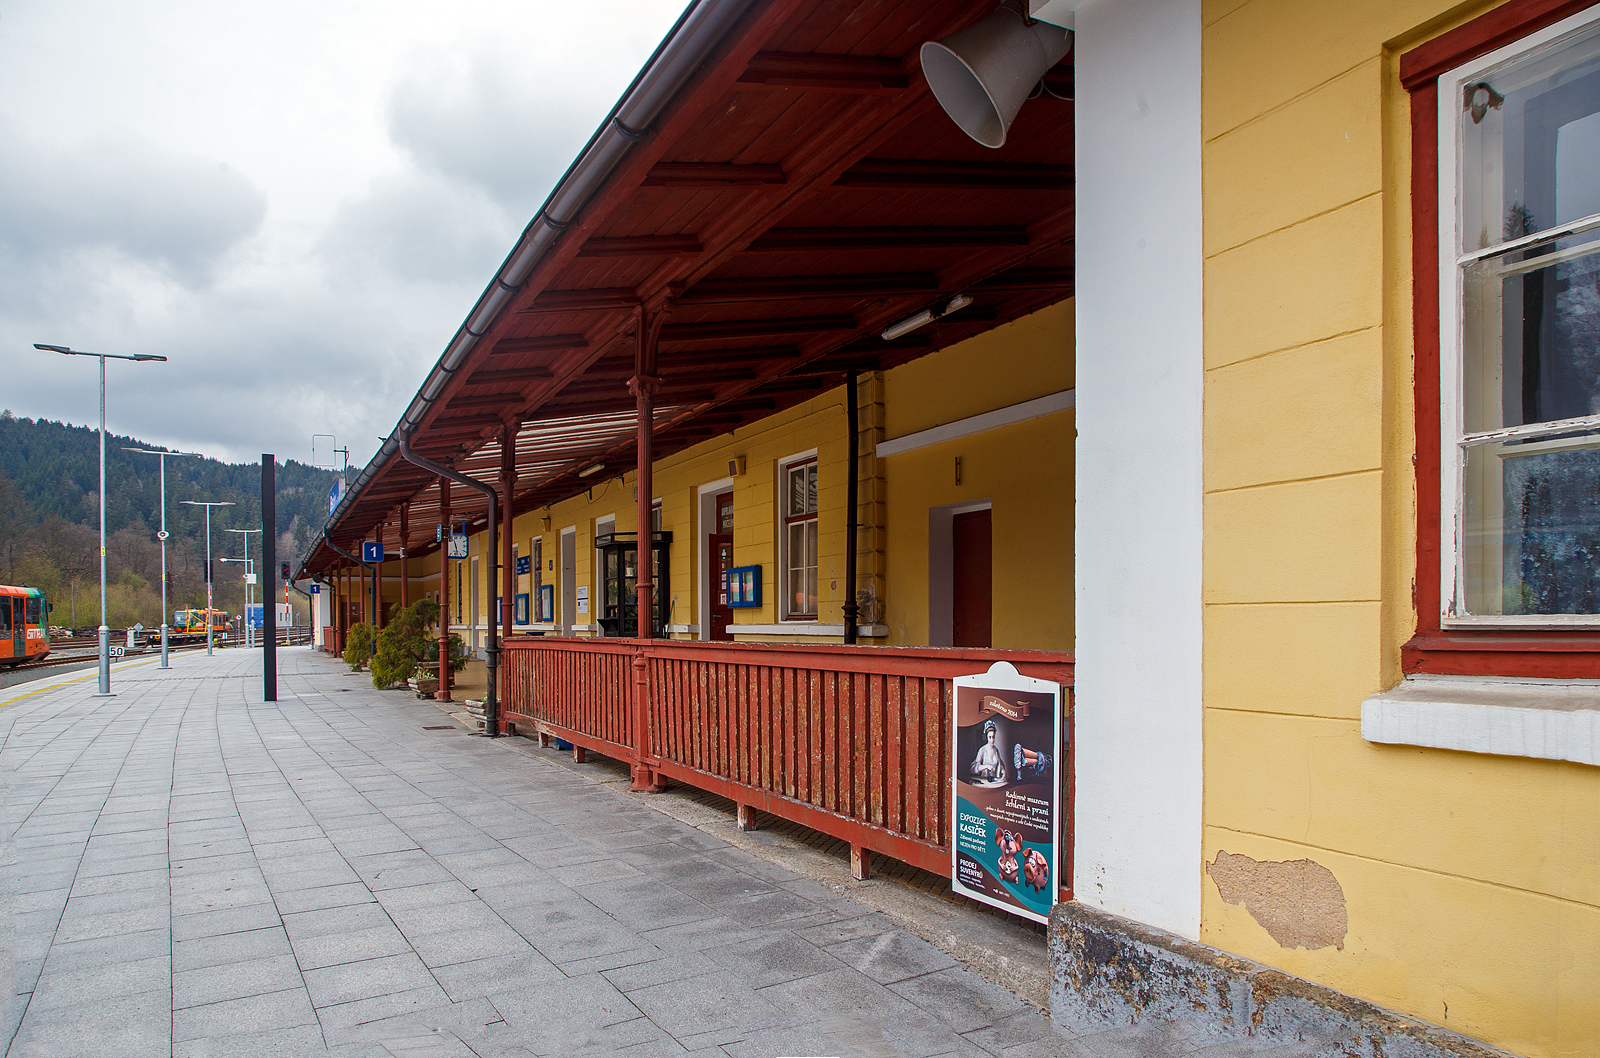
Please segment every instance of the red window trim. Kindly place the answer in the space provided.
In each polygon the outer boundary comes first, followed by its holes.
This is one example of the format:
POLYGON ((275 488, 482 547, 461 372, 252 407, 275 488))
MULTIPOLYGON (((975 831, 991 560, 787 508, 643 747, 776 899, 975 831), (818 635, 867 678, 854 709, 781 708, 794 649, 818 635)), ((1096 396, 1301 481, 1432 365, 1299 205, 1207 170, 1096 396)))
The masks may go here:
MULTIPOLYGON (((812 455, 782 465, 784 494, 782 524, 785 538, 780 546, 783 554, 783 567, 780 573, 783 579, 781 591, 779 596, 781 604, 787 606, 788 576, 791 571, 788 551, 787 530, 790 525, 805 522, 818 522, 818 511, 813 511, 799 515, 787 514, 790 487, 789 476, 795 469, 818 465, 818 456, 812 455)), ((788 622, 817 624, 820 617, 820 604, 818 613, 783 613, 781 621, 788 622)), ((820 564, 819 560, 819 583, 820 579, 820 564)))
POLYGON ((1562 678, 1600 678, 1600 633, 1502 629, 1471 631, 1441 628, 1441 455, 1439 215, 1438 79, 1443 73, 1597 4, 1595 0, 1510 0, 1502 6, 1414 48, 1400 57, 1400 78, 1411 100, 1414 372, 1417 506, 1416 635, 1401 648, 1404 672, 1417 673, 1562 678))

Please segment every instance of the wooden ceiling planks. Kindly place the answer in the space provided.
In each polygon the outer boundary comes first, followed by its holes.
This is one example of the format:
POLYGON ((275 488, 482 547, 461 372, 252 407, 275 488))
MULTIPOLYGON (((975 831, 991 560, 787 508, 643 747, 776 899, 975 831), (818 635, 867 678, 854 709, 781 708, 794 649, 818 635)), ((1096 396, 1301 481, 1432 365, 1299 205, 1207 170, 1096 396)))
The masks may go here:
MULTIPOLYGON (((635 425, 624 383, 631 373, 638 305, 671 289, 683 291, 662 335, 660 370, 668 382, 656 418, 658 456, 672 453, 809 398, 840 379, 842 370, 891 367, 1071 295, 1072 274, 1072 106, 1045 97, 1025 104, 1005 148, 992 152, 969 141, 940 111, 918 69, 918 46, 987 14, 988 0, 775 0, 755 7, 590 200, 430 407, 412 441, 419 448, 487 481, 498 477, 500 423, 518 422, 516 510, 547 504, 591 486, 575 472, 597 460, 630 467, 635 425), (960 289, 979 304, 896 343, 875 338, 882 327, 960 289)), ((338 540, 382 522, 410 489, 415 537, 433 532, 416 514, 438 510, 437 482, 396 457, 329 529, 338 540)), ((471 511, 476 493, 457 487, 452 508, 471 511)), ((1071 86, 1070 66, 1052 73, 1052 84, 1071 86)))

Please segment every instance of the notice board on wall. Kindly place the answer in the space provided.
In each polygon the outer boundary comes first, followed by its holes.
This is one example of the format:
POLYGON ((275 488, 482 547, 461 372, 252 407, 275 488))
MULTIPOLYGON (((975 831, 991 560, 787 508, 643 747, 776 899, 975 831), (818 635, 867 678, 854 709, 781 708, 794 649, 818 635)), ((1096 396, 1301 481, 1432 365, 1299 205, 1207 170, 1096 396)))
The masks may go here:
POLYGON ((952 726, 954 809, 952 816, 952 887, 955 892, 1039 922, 1046 922, 1060 887, 1062 816, 1065 806, 1060 803, 1062 692, 1058 683, 1021 676, 1011 664, 999 661, 985 673, 955 678, 955 722, 952 726))

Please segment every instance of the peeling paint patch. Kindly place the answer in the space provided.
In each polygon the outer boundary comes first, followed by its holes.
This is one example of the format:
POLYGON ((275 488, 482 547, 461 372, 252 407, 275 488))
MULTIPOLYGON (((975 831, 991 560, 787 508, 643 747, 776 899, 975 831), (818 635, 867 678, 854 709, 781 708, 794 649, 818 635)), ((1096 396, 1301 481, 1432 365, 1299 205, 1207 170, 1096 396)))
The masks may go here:
POLYGON ((1225 902, 1243 906, 1282 948, 1317 949, 1331 946, 1342 951, 1348 928, 1347 910, 1342 889, 1331 871, 1312 860, 1261 861, 1219 850, 1215 860, 1205 868, 1225 902))

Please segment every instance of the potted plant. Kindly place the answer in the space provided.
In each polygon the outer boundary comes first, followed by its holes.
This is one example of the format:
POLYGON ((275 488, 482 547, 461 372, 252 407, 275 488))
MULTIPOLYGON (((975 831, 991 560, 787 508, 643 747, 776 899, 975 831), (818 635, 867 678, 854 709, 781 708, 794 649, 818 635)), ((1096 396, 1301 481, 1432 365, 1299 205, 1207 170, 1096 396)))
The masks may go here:
POLYGON ((359 671, 372 657, 374 640, 371 626, 364 622, 359 622, 349 627, 343 659, 350 667, 351 671, 359 671))
POLYGON ((427 654, 428 642, 424 629, 438 620, 439 605, 430 599, 423 599, 410 606, 398 610, 378 635, 371 667, 374 686, 382 689, 406 682, 427 654))

